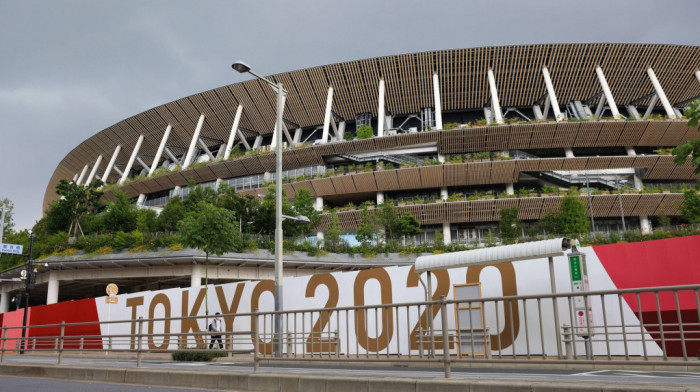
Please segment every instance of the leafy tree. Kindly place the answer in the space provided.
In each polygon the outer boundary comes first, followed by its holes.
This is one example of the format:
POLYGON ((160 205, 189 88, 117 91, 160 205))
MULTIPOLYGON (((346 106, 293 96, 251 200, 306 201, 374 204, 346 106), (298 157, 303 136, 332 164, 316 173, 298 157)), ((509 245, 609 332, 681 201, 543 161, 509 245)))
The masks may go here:
POLYGON ((147 233, 151 233, 155 231, 156 227, 157 218, 157 214, 154 210, 147 208, 142 208, 137 210, 136 219, 136 228, 141 232, 147 233))
POLYGON ((561 227, 561 211, 549 211, 542 215, 540 219, 537 224, 538 231, 543 231, 549 234, 557 234, 562 232, 561 227))
POLYGON ((137 226, 137 211, 135 207, 131 202, 127 194, 117 188, 114 192, 115 200, 107 205, 103 218, 105 229, 111 233, 115 233, 119 231, 129 232, 135 230, 137 226))
POLYGON ((519 207, 511 207, 509 208, 504 208, 500 210, 500 216, 499 227, 502 239, 504 243, 514 243, 522 231, 522 222, 517 218, 519 211, 519 207))
MULTIPOLYGON (((688 141, 680 145, 673 149, 672 153, 674 157, 674 162, 678 165, 684 164, 689 156, 691 157, 691 164, 695 166, 695 172, 696 174, 700 173, 700 138, 696 138, 696 139, 688 141)), ((685 110, 684 114, 688 119, 688 126, 691 127, 700 129, 699 120, 700 122, 700 100, 694 100, 690 105, 689 109, 685 110)))
MULTIPOLYGON (((263 198, 259 208, 253 219, 253 225, 258 233, 272 235, 274 234, 276 222, 275 221, 276 203, 275 186, 270 186, 267 193, 263 198)), ((297 224, 290 220, 285 220, 283 223, 283 231, 287 234, 293 236, 298 234, 299 230, 297 224)), ((293 216, 297 215, 291 203, 285 197, 285 193, 283 188, 282 212, 284 215, 293 216)))
POLYGON ((200 185, 195 184, 194 179, 190 179, 188 183, 188 187, 189 191, 187 198, 184 202, 187 212, 196 211, 196 209, 201 202, 215 204, 217 193, 215 190, 210 187, 204 187, 200 185))
POLYGON ((413 214, 408 212, 401 216, 401 217, 398 221, 398 226, 401 234, 406 235, 413 235, 421 233, 420 224, 413 214))
POLYGON ((183 219, 186 213, 186 209, 184 204, 178 196, 175 196, 170 199, 163 209, 158 217, 156 224, 157 230, 162 231, 176 231, 178 222, 183 219))
POLYGON ((1 206, 5 206, 5 212, 3 228, 3 236, 8 235, 13 232, 14 225, 13 216, 13 211, 14 205, 12 201, 7 198, 3 198, 5 199, 0 199, 0 210, 2 209, 1 206))
POLYGON ((680 208, 681 215, 684 219, 693 224, 700 223, 700 195, 694 190, 688 190, 684 192, 685 199, 683 203, 680 208))
POLYGON ((98 188, 103 184, 100 180, 95 180, 87 186, 79 185, 73 182, 69 182, 62 179, 56 187, 56 192, 61 198, 51 203, 47 212, 47 231, 51 234, 61 231, 68 231, 73 237, 77 236, 78 231, 83 232, 80 224, 80 220, 83 215, 89 212, 95 212, 99 206, 99 202, 103 194, 98 188))
POLYGON ((584 202, 580 200, 578 196, 572 193, 570 193, 562 199, 560 206, 560 212, 559 223, 561 234, 565 234, 568 235, 589 233, 590 222, 586 215, 586 207, 584 202))
MULTIPOLYGON (((237 226, 235 216, 232 212, 208 203, 199 203, 196 207, 196 211, 188 212, 178 225, 183 245, 201 250, 205 253, 205 286, 208 286, 208 273, 209 255, 214 254, 220 256, 227 252, 242 250, 242 240, 237 226)), ((205 297, 205 304, 206 314, 208 314, 208 297, 205 297)))
POLYGON ((342 231, 339 218, 335 209, 333 209, 329 215, 327 232, 326 230, 324 241, 328 248, 334 249, 340 246, 342 242, 341 235, 342 231))
POLYGON ((225 183, 221 183, 216 198, 216 206, 227 209, 234 212, 239 222, 239 227, 240 231, 249 233, 254 232, 253 226, 246 223, 253 221, 253 218, 257 213, 260 206, 260 200, 249 194, 242 196, 236 192, 234 188, 225 183))
POLYGON ((364 125, 362 126, 356 130, 356 135, 357 139, 367 139, 373 137, 374 135, 372 127, 368 125, 364 125))
POLYGON ((369 246, 373 242, 376 240, 376 235, 378 227, 373 218, 373 217, 365 207, 361 212, 360 221, 358 227, 356 231, 356 239, 365 247, 369 246))
POLYGON ((306 189, 302 188, 296 192, 293 204, 294 209, 297 215, 301 215, 305 216, 311 220, 309 224, 298 225, 301 236, 309 236, 317 228, 321 220, 321 213, 314 208, 314 200, 310 192, 306 189))
POLYGON ((388 242, 396 238, 397 234, 400 234, 399 220, 397 216, 395 207, 388 203, 381 203, 375 213, 376 221, 380 227, 384 229, 385 242, 388 242))

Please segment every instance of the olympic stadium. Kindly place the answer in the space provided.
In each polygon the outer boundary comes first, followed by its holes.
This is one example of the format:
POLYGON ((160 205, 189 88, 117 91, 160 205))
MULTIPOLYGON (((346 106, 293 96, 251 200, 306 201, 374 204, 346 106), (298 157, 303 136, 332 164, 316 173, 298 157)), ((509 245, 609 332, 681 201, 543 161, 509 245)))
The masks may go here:
MULTIPOLYGON (((439 232, 444 243, 478 241, 497 227, 501 208, 519 207, 519 217, 526 225, 557 209, 565 190, 575 187, 597 190, 579 195, 594 219, 594 231, 627 229, 649 232, 660 216, 677 217, 684 194, 672 191, 696 184, 699 178, 690 162, 677 166, 667 150, 698 136, 682 117, 683 109, 700 96, 700 46, 649 44, 595 43, 591 44, 552 44, 455 49, 396 55, 320 66, 267 76, 287 90, 283 116, 283 129, 276 131, 276 93, 260 79, 241 81, 172 101, 125 119, 95 134, 70 151, 57 167, 46 188, 44 207, 57 198, 55 187, 61 179, 86 184, 97 178, 108 184, 105 199, 110 199, 118 187, 143 207, 159 209, 173 196, 187 197, 189 182, 212 188, 224 182, 243 194, 265 194, 275 172, 274 142, 277 136, 284 140, 283 167, 284 187, 289 197, 302 188, 312 192, 317 210, 365 204, 393 203, 403 212, 411 212, 420 222, 425 240, 434 240, 439 232), (356 131, 369 126, 373 133, 367 137, 356 131)), ((351 233, 360 223, 360 209, 344 208, 338 214, 343 229, 351 233)), ((326 213, 317 233, 321 240, 328 221, 326 213)), ((233 71, 231 81, 247 79, 233 71)))

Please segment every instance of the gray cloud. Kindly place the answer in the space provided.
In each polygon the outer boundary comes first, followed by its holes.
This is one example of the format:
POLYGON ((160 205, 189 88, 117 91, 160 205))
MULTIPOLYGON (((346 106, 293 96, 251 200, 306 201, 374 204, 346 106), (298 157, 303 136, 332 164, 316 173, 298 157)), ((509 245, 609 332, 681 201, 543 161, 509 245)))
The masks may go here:
POLYGON ((0 1, 0 165, 1 169, 0 196, 14 200, 17 228, 29 228, 40 216, 45 187, 58 162, 84 139, 129 116, 190 94, 246 79, 230 70, 230 63, 241 58, 265 74, 356 59, 402 53, 464 47, 559 42, 645 42, 699 45, 698 1, 483 1, 358 0, 354 1, 120 1, 0 1))

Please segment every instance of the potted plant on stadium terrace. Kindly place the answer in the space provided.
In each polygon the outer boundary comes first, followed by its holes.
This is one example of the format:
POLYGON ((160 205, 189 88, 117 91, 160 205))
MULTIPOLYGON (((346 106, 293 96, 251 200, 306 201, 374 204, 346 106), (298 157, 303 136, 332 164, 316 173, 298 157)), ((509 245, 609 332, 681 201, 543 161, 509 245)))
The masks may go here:
POLYGON ((371 163, 369 162, 367 162, 364 166, 363 171, 366 172, 370 172, 374 171, 374 169, 371 163))
POLYGON ((384 170, 384 166, 385 166, 383 161, 378 161, 376 165, 376 171, 379 171, 384 170))
POLYGON ((465 197, 463 193, 461 192, 457 192, 448 195, 447 200, 449 202, 464 201, 465 199, 465 197))
POLYGON ((395 168, 394 164, 391 162, 387 162, 384 166, 384 170, 394 170, 395 168))

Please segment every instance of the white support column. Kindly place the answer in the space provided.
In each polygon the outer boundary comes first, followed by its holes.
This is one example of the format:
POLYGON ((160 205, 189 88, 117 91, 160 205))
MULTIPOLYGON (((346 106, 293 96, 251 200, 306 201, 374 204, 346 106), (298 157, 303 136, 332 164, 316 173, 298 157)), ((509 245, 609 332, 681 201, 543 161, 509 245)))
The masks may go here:
POLYGON ((204 276, 204 272, 202 266, 197 264, 192 266, 191 278, 191 282, 190 287, 200 287, 202 284, 202 277, 204 276))
POLYGON ((378 100, 378 112, 377 121, 378 125, 377 134, 378 137, 384 137, 385 108, 385 83, 383 79, 380 79, 379 83, 378 100))
POLYGON ((295 145, 300 143, 303 131, 302 128, 297 128, 295 131, 293 139, 295 145))
POLYGON ((200 138, 198 140, 199 147, 200 146, 207 156, 209 157, 210 161, 215 161, 216 158, 215 157, 211 152, 204 141, 200 138))
POLYGON ((49 272, 48 288, 47 291, 46 304, 48 305, 53 304, 58 302, 59 286, 59 282, 54 271, 49 272))
POLYGON ((86 186, 90 184, 93 180, 95 177, 100 164, 103 158, 103 154, 100 154, 97 159, 95 164, 94 164, 93 168, 90 173, 84 184, 86 186))
POLYGON ((626 146, 625 148, 628 156, 635 156, 637 155, 635 150, 634 147, 628 146, 626 146))
POLYGON ((544 109, 542 114, 543 118, 543 120, 546 120, 548 116, 551 104, 550 101, 549 95, 548 94, 545 98, 544 105, 544 109))
POLYGON ((639 217, 640 223, 640 227, 642 235, 643 234, 651 234, 652 232, 652 228, 648 216, 641 216, 639 217))
POLYGON ((440 190, 440 196, 442 200, 443 201, 447 201, 448 197, 448 188, 446 187, 441 187, 440 190))
POLYGON ((506 183, 506 194, 509 195, 514 195, 514 184, 512 183, 506 183))
POLYGON ((382 191, 378 191, 376 194, 376 204, 378 205, 383 204, 385 199, 384 196, 384 192, 382 191))
POLYGON ((86 174, 89 167, 87 164, 86 164, 82 170, 80 175, 76 183, 77 185, 81 185, 82 182, 86 174))
POLYGON ((0 313, 5 313, 9 311, 10 297, 10 293, 8 292, 1 292, 0 295, 0 313))
POLYGON ((263 138, 263 136, 259 135, 257 136, 256 137, 253 145, 253 149, 256 150, 260 148, 262 144, 263 138))
POLYGON ((695 73, 695 75, 699 82, 700 82, 700 70, 697 70, 695 73))
POLYGON ((450 245, 451 243, 451 226, 449 222, 443 222, 443 244, 446 245, 450 245))
MULTIPOLYGON (((314 206, 313 206, 316 211, 322 212, 323 210, 323 197, 316 197, 314 202, 314 206)), ((316 234, 317 238, 317 243, 319 247, 323 247, 324 243, 324 232, 320 230, 318 230, 316 234)))
POLYGON ((650 66, 647 70, 647 73, 658 96, 661 101, 664 108, 667 114, 668 118, 672 119, 676 119, 676 115, 673 110, 673 109, 654 72, 650 66))
POLYGON ((614 99, 609 86, 602 70, 600 66, 597 66, 596 69, 597 76, 602 88, 607 102, 612 114, 615 119, 620 119, 621 117, 614 99))
POLYGON ((435 109, 435 128, 439 130, 443 129, 442 115, 441 102, 439 80, 438 73, 434 73, 433 76, 434 103, 435 109))
POLYGON ((651 100, 647 109, 642 117, 642 120, 646 119, 652 112, 656 106, 656 105, 658 101, 658 94, 654 94, 651 100))
POLYGON ((446 160, 446 158, 444 154, 438 154, 437 157, 439 162, 444 164, 446 160))
POLYGON ((606 96, 602 95, 600 98, 599 102, 594 115, 596 119, 597 120, 601 119, 604 108, 606 101, 606 96))
POLYGON ((165 131, 158 149, 151 166, 148 173, 149 178, 154 172, 157 168, 161 157, 164 150, 171 131, 172 127, 169 123, 165 131))
POLYGON ((199 138, 204 121, 205 118, 203 114, 200 116, 192 138, 184 161, 182 167, 183 170, 187 168, 191 163, 192 158, 194 154, 197 142, 199 138))
MULTIPOLYGON (((238 133, 238 129, 243 108, 242 105, 238 105, 230 133, 226 147, 224 158, 224 160, 228 160, 230 158, 230 154, 233 147, 235 138, 237 133, 238 133)), ((244 139, 241 137, 242 141, 244 139)))
POLYGON ((549 99, 550 99, 552 109, 555 117, 556 123, 563 119, 555 93, 552 81, 551 80, 550 74, 547 67, 543 67, 542 71, 544 77, 549 99))
POLYGON ((75 183, 79 176, 79 175, 80 174, 76 173, 73 178, 72 181, 73 182, 75 183))
POLYGON ((329 133, 330 123, 332 120, 332 112, 331 114, 332 109, 333 89, 332 87, 328 87, 327 98, 324 117, 323 130, 321 141, 325 144, 329 141, 329 133))
POLYGON ((343 141, 344 139, 345 130, 346 126, 346 122, 345 121, 341 121, 338 125, 338 128, 336 133, 337 141, 343 141))
POLYGON ((575 157, 573 152, 572 149, 573 148, 567 147, 564 148, 565 156, 567 158, 573 158, 575 157))
POLYGON ((542 111, 539 105, 533 105, 532 110, 533 108, 533 112, 535 119, 535 120, 540 121, 544 119, 542 111))
POLYGON ((276 139, 278 135, 277 124, 275 124, 273 130, 273 132, 271 142, 269 146, 270 149, 273 150, 276 148, 276 139))
POLYGON ((127 178, 135 160, 142 143, 144 139, 144 134, 140 135, 135 146, 131 156, 125 169, 122 174, 122 176, 119 181, 119 184, 122 184, 127 178))
POLYGON ((490 89, 491 97, 491 101, 493 109, 493 113, 496 123, 500 124, 504 123, 497 93, 497 86, 496 86, 494 74, 490 67, 488 70, 488 80, 490 89))
POLYGON ((121 145, 117 145, 117 146, 106 168, 102 178, 101 177, 102 182, 106 184, 106 181, 112 169, 113 168, 119 153, 121 149, 121 145))

